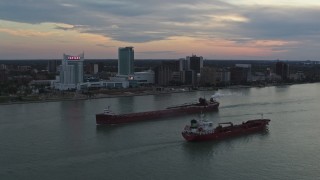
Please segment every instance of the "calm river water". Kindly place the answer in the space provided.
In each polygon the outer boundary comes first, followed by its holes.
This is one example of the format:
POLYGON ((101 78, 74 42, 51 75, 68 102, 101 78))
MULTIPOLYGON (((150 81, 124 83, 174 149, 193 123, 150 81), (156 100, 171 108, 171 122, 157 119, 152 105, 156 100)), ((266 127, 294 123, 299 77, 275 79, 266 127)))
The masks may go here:
POLYGON ((0 179, 6 180, 17 179, 69 179, 107 179, 111 180, 126 179, 149 179, 166 180, 181 179, 185 180, 204 179, 267 179, 320 179, 320 84, 305 84, 298 85, 258 88, 238 89, 227 89, 214 92, 205 91, 143 96, 111 98, 76 101, 55 102, 28 104, 2 105, 0 111, 0 179), (209 97, 215 93, 219 97, 220 105, 219 112, 206 113, 206 118, 216 123, 229 121, 237 123, 260 117, 259 113, 263 113, 265 118, 271 118, 268 133, 260 133, 214 142, 187 143, 181 136, 181 131, 190 120, 198 115, 168 118, 160 120, 107 127, 97 127, 95 123, 95 114, 102 112, 104 107, 110 105, 113 110, 118 113, 152 110, 196 100, 201 96, 209 97))

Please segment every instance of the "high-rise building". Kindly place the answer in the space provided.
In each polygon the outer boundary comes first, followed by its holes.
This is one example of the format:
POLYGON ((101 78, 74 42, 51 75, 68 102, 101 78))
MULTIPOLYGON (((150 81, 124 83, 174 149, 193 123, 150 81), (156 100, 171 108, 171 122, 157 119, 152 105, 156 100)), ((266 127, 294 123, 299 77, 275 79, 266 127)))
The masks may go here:
POLYGON ((241 84, 245 83, 250 82, 252 81, 251 68, 251 64, 236 64, 235 66, 230 69, 230 79, 232 83, 237 84, 241 84))
POLYGON ((170 85, 171 82, 172 84, 172 81, 176 81, 178 79, 174 79, 173 76, 176 77, 176 73, 174 72, 179 72, 179 61, 162 61, 160 66, 157 66, 155 69, 155 82, 157 85, 161 85, 165 86, 170 85))
POLYGON ((60 81, 58 87, 58 89, 63 90, 74 89, 78 89, 80 84, 83 83, 83 67, 84 57, 84 53, 80 54, 82 55, 77 56, 73 56, 64 54, 63 57, 60 73, 60 81))
POLYGON ((172 75, 173 71, 170 66, 162 65, 155 68, 155 83, 158 85, 166 86, 169 85, 169 84, 172 79, 172 75))
POLYGON ((217 72, 216 74, 216 69, 212 67, 205 67, 201 69, 200 84, 204 86, 212 85, 216 85, 217 75, 216 77, 217 72))
POLYGON ((196 74, 194 70, 186 70, 188 71, 183 71, 182 80, 185 85, 190 85, 194 86, 196 83, 196 77, 195 73, 196 74))
POLYGON ((185 83, 190 82, 192 81, 192 85, 195 86, 199 83, 200 79, 200 76, 201 70, 203 67, 203 57, 201 56, 192 55, 191 57, 189 56, 186 57, 187 63, 187 71, 191 71, 185 74, 186 75, 185 79, 186 79, 185 83), (194 77, 190 78, 191 74, 194 77))
POLYGON ((0 64, 0 70, 6 70, 7 69, 7 65, 3 64, 0 64))
POLYGON ((0 69, 0 82, 3 82, 8 80, 8 72, 6 70, 2 69, 0 69))
POLYGON ((188 70, 194 70, 196 74, 200 73, 200 72, 203 67, 203 57, 201 56, 192 55, 191 57, 189 56, 186 57, 188 65, 188 70))
POLYGON ((229 84, 230 82, 230 75, 231 77, 230 69, 228 68, 220 68, 216 70, 216 83, 219 85, 224 86, 229 84))
POLYGON ((289 76, 289 65, 287 63, 281 62, 277 62, 276 65, 275 71, 277 75, 279 75, 282 79, 283 80, 287 80, 289 76))
POLYGON ((134 73, 134 52, 133 47, 120 47, 118 50, 118 75, 133 75, 134 73))
POLYGON ((93 65, 94 69, 93 67, 94 71, 93 70, 94 74, 97 74, 99 71, 99 65, 97 64, 95 64, 93 65))
POLYGON ((53 73, 57 72, 57 68, 59 63, 58 60, 48 60, 48 63, 47 68, 48 72, 53 73))
POLYGON ((179 71, 182 71, 187 70, 187 60, 183 58, 180 58, 179 61, 179 71))

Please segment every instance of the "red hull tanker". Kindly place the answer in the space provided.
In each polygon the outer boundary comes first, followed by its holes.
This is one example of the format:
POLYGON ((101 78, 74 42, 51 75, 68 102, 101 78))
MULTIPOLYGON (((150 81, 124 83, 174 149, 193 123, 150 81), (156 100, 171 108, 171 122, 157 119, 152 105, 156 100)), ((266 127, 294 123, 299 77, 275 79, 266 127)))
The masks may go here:
POLYGON ((238 125, 234 125, 230 122, 226 123, 219 123, 219 125, 215 128, 213 127, 213 123, 208 121, 203 121, 191 120, 191 125, 189 126, 187 125, 182 133, 182 136, 188 141, 199 141, 214 140, 218 140, 230 137, 238 136, 242 135, 256 132, 260 131, 265 130, 267 126, 270 121, 270 119, 264 119, 263 118, 259 119, 249 120, 238 125))
POLYGON ((173 107, 169 107, 165 109, 161 110, 142 112, 133 113, 125 114, 116 114, 112 113, 109 109, 105 109, 104 113, 98 114, 96 114, 96 124, 99 125, 108 125, 119 124, 135 122, 139 121, 143 121, 162 118, 166 117, 170 117, 188 114, 191 114, 203 112, 208 112, 217 110, 219 106, 219 102, 216 101, 211 98, 209 102, 202 98, 199 98, 199 102, 197 103, 186 104, 178 106, 173 107))

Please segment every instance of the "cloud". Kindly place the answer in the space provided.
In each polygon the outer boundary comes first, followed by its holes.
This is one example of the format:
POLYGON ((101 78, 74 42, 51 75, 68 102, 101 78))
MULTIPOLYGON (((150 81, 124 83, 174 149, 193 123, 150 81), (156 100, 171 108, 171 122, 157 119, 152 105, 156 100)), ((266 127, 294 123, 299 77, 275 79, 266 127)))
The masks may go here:
POLYGON ((105 48, 109 48, 114 47, 116 46, 111 46, 103 44, 96 44, 96 46, 102 47, 105 48))
POLYGON ((118 29, 120 27, 116 25, 112 25, 111 28, 114 29, 118 29))
POLYGON ((27 37, 46 37, 51 36, 57 34, 54 32, 45 32, 30 30, 16 30, 4 28, 0 28, 0 32, 9 34, 14 36, 27 37))
POLYGON ((63 3, 59 5, 62 5, 60 6, 69 7, 78 7, 74 4, 63 3))
POLYGON ((141 54, 153 55, 156 54, 177 54, 177 52, 175 51, 139 51, 141 52, 136 52, 134 53, 141 54))
MULTIPOLYGON (((26 2, 25 0, 11 0, 9 1, 0 1, 0 19, 9 21, 33 24, 50 23, 56 23, 55 29, 72 33, 73 31, 85 34, 93 34, 105 37, 110 40, 119 44, 128 43, 141 43, 161 41, 172 41, 172 37, 190 37, 199 41, 206 40, 208 44, 213 47, 221 46, 230 47, 256 47, 273 50, 275 52, 292 52, 297 50, 299 46, 303 46, 307 44, 316 44, 320 39, 320 25, 316 17, 320 17, 320 6, 301 6, 287 6, 283 4, 260 3, 245 3, 241 1, 230 0, 226 1, 212 0, 146 0, 81 0, 77 1, 69 0, 35 0, 26 2), (226 44, 216 44, 216 39, 223 39, 226 44)), ((14 30, 0 25, 0 32, 8 34, 22 36, 43 36, 50 35, 50 32, 37 31, 33 32, 24 29, 14 30)), ((113 46, 104 45, 104 41, 94 43, 95 46, 108 48, 113 46)), ((175 53, 175 51, 149 51, 153 53, 175 53)), ((90 36, 86 39, 99 39, 90 36)), ((136 53, 147 54, 147 52, 142 51, 136 53)))
POLYGON ((0 18, 4 20, 19 22, 30 23, 56 22, 63 22, 65 21, 61 21, 66 14, 67 10, 71 7, 63 6, 62 6, 54 0, 53 1, 47 0, 42 0, 44 1, 38 0, 32 1, 16 0, 12 0, 10 1, 0 1, 0 18))
POLYGON ((243 34, 243 35, 250 36, 254 38, 260 38, 287 39, 291 39, 302 38, 312 36, 319 34, 320 30, 320 25, 315 17, 320 17, 320 8, 278 8, 265 7, 261 8, 252 8, 245 13, 245 16, 251 20, 248 23, 239 24, 239 28, 243 34))
POLYGON ((214 10, 220 11, 223 9, 228 8, 228 4, 218 1, 213 1, 205 0, 200 2, 188 0, 182 1, 173 1, 165 0, 160 2, 155 0, 151 1, 132 0, 118 1, 79 1, 75 2, 70 0, 61 1, 55 0, 36 0, 31 3, 26 3, 21 0, 12 0, 8 2, 0 2, 0 19, 11 21, 37 24, 35 23, 51 22, 75 25, 72 27, 57 26, 56 28, 62 30, 77 30, 84 33, 93 33, 102 35, 113 38, 115 40, 127 42, 144 42, 167 39, 169 37, 179 35, 191 35, 195 28, 200 28, 202 23, 206 23, 207 13, 214 10), (145 31, 159 31, 163 32, 160 34, 141 33, 145 31))
POLYGON ((54 29, 67 31, 70 30, 80 30, 87 29, 90 27, 83 25, 77 25, 61 24, 56 24, 54 28, 54 29))

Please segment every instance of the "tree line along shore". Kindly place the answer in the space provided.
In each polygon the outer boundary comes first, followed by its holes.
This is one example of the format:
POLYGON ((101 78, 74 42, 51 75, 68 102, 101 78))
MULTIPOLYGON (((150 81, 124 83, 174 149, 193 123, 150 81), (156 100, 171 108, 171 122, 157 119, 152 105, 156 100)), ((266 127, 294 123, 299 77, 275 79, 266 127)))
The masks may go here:
POLYGON ((140 88, 118 89, 109 90, 103 89, 87 91, 57 91, 49 92, 33 95, 18 95, 0 96, 0 105, 18 104, 29 103, 53 102, 58 101, 65 101, 84 100, 102 98, 110 98, 119 97, 134 96, 153 95, 171 93, 181 93, 199 91, 212 91, 214 92, 220 89, 229 89, 250 88, 255 87, 260 88, 274 86, 292 85, 293 83, 279 83, 277 84, 241 85, 228 86, 222 87, 201 87, 197 88, 187 87, 168 87, 162 88, 164 87, 158 88, 150 87, 140 88))

